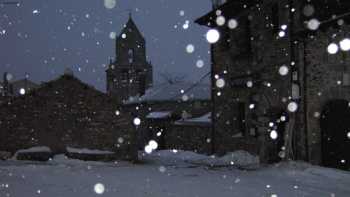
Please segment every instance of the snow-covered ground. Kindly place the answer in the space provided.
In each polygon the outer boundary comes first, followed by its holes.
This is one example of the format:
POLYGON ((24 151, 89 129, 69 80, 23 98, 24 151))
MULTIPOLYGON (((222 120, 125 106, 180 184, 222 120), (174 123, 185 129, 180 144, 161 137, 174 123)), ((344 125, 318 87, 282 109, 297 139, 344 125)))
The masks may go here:
POLYGON ((16 160, 0 161, 0 196, 27 197, 45 196, 50 197, 89 197, 97 196, 130 197, 164 197, 168 196, 179 197, 226 197, 265 197, 346 197, 350 196, 350 172, 324 168, 302 163, 291 162, 268 166, 258 166, 255 159, 242 153, 228 155, 222 158, 213 158, 189 152, 160 151, 149 155, 143 156, 141 164, 132 164, 125 162, 112 163, 92 162, 87 162, 66 159, 63 155, 57 156, 51 161, 45 162, 15 161, 16 160), (237 169, 236 165, 247 166, 256 166, 247 170, 237 169), (228 161, 236 159, 234 163, 228 161))

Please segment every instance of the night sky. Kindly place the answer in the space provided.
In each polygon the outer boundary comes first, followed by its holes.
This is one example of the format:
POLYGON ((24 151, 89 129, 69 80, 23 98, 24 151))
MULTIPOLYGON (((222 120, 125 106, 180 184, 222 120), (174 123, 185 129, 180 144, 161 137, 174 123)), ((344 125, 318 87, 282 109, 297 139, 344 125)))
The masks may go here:
MULTIPOLYGON (((195 81, 208 72, 210 63, 209 46, 204 36, 207 29, 194 23, 195 19, 207 13, 211 8, 211 0, 117 0, 117 5, 112 9, 107 9, 104 4, 104 0, 19 0, 21 6, 11 5, 0 5, 0 73, 7 71, 13 75, 15 80, 25 77, 25 73, 29 73, 29 78, 35 82, 48 81, 58 77, 68 67, 72 69, 77 77, 101 90, 105 91, 105 70, 110 58, 115 56, 115 41, 110 38, 110 32, 116 32, 118 36, 123 26, 127 21, 129 11, 131 9, 133 18, 146 40, 147 54, 154 67, 154 75, 156 83, 163 82, 159 73, 168 73, 174 76, 186 76, 187 81, 195 81), (188 44, 192 44, 196 47, 194 52, 190 54, 185 51, 188 44), (201 68, 196 67, 197 60, 204 60, 205 65, 201 68), (189 21, 189 29, 182 28, 186 21, 189 21)), ((2 2, 16 0, 0 0, 2 2)))

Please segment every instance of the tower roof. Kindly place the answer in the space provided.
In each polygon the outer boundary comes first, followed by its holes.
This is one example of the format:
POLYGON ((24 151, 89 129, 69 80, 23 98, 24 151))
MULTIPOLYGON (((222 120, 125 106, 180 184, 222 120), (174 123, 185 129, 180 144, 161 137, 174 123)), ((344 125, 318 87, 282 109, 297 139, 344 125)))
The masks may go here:
POLYGON ((131 13, 129 14, 129 18, 122 31, 121 32, 121 36, 124 33, 128 34, 129 33, 133 33, 141 37, 142 39, 143 37, 141 33, 137 27, 135 23, 132 18, 131 13))

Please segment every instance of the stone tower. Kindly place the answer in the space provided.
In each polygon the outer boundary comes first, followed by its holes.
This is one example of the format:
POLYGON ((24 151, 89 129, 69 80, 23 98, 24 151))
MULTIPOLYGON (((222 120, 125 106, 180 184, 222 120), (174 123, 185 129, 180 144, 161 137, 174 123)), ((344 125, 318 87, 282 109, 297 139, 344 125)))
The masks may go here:
POLYGON ((129 99, 131 97, 140 96, 144 94, 147 88, 151 87, 153 82, 152 67, 151 63, 147 61, 146 54, 145 40, 135 24, 130 14, 128 21, 119 35, 116 39, 116 55, 115 60, 111 60, 106 72, 107 76, 107 93, 117 98, 119 102, 122 102, 129 99))

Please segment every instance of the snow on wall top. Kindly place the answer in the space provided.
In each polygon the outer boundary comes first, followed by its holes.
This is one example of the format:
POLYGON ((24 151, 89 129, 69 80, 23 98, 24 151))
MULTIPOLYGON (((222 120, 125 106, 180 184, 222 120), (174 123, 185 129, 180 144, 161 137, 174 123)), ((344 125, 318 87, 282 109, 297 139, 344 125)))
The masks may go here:
POLYGON ((175 122, 175 125, 183 125, 200 124, 211 124, 211 112, 208 113, 202 116, 194 118, 186 119, 182 119, 175 122))
POLYGON ((24 153, 39 152, 51 152, 51 149, 49 147, 43 146, 36 146, 38 147, 33 147, 26 149, 18 150, 17 153, 24 153))
POLYGON ((171 116, 171 112, 169 111, 165 111, 161 112, 152 112, 147 115, 146 118, 151 119, 162 119, 167 118, 171 116))
POLYGON ((66 150, 71 153, 87 154, 114 154, 114 152, 101 150, 97 150, 95 149, 93 150, 85 148, 79 148, 67 147, 66 150))
POLYGON ((138 97, 130 97, 128 101, 125 102, 125 104, 129 104, 143 102, 169 101, 179 101, 184 100, 182 101, 201 100, 210 100, 211 96, 211 90, 209 84, 196 84, 185 82, 181 82, 172 84, 165 83, 151 87, 151 88, 147 89, 145 95, 138 97))

